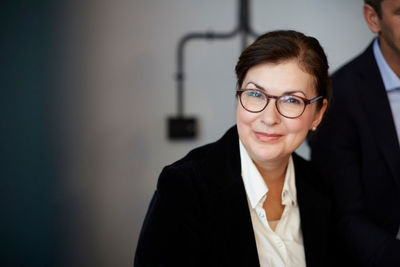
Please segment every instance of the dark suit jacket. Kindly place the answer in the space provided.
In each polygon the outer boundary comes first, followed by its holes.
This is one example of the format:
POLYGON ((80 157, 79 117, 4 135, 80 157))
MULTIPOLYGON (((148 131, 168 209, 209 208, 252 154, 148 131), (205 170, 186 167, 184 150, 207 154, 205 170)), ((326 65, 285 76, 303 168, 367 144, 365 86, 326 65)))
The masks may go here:
POLYGON ((400 225, 400 151, 399 144, 388 99, 378 67, 373 54, 372 43, 362 54, 338 70, 332 77, 333 85, 333 101, 319 130, 310 140, 312 160, 319 163, 321 167, 331 174, 337 211, 338 232, 343 238, 344 245, 353 258, 364 266, 400 266, 400 241, 395 239, 400 225))
MULTIPOLYGON (((241 175, 241 165, 237 130, 234 126, 217 142, 195 149, 182 159, 164 168, 159 178, 157 189, 152 200, 142 228, 135 256, 135 266, 259 266, 259 262, 246 194, 241 175)), ((327 266, 330 261, 328 243, 331 203, 324 193, 320 178, 314 174, 313 170, 305 160, 294 154, 293 158, 294 162, 298 201, 300 212, 307 266, 327 266)))

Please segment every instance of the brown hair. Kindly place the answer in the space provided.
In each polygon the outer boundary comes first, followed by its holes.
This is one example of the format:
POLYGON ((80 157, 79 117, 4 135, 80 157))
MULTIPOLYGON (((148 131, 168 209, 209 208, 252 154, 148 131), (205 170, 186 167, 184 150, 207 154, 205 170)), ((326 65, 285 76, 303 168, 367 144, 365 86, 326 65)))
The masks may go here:
MULTIPOLYGON (((235 68, 237 79, 237 86, 240 88, 249 69, 254 66, 263 63, 277 63, 292 59, 298 60, 300 67, 315 78, 315 87, 318 95, 322 96, 329 101, 331 94, 330 80, 328 71, 329 65, 323 49, 317 39, 305 35, 299 32, 291 30, 280 30, 266 33, 258 37, 255 42, 248 46, 241 54, 235 68)), ((319 101, 318 107, 321 108, 323 101, 319 101)))

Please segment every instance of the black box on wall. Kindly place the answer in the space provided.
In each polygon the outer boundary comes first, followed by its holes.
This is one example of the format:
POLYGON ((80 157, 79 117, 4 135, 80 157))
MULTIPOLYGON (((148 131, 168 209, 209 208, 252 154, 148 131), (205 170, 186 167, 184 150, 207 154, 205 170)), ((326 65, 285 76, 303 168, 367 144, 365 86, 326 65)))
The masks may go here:
POLYGON ((169 118, 168 119, 168 138, 171 140, 191 139, 195 139, 197 137, 198 131, 198 126, 197 119, 193 117, 171 117, 169 118))

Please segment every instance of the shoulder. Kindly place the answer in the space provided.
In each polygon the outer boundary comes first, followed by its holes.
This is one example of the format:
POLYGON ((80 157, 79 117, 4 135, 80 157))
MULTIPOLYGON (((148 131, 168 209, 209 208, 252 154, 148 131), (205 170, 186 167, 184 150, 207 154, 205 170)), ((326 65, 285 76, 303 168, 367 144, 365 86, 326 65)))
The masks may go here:
POLYGON ((169 187, 174 187, 178 184, 181 184, 191 182, 199 175, 198 171, 201 165, 210 160, 209 156, 212 155, 211 151, 215 150, 216 143, 210 143, 196 148, 192 150, 186 155, 182 158, 171 164, 164 167, 160 175, 158 180, 157 189, 169 187))
POLYGON ((198 147, 192 150, 182 158, 175 162, 163 168, 158 181, 157 190, 169 188, 171 190, 177 190, 183 187, 198 188, 203 187, 209 182, 216 183, 219 181, 212 181, 212 178, 216 176, 216 173, 223 171, 223 165, 227 162, 229 157, 235 156, 239 157, 238 146, 237 128, 234 126, 227 131, 220 139, 215 142, 198 147))
POLYGON ((310 161, 305 159, 301 156, 294 152, 295 153, 292 153, 293 162, 295 167, 296 173, 307 174, 313 174, 313 177, 316 173, 316 170, 314 170, 312 169, 313 163, 310 161))
POLYGON ((337 70, 332 75, 333 86, 335 90, 340 90, 341 86, 335 86, 338 84, 347 84, 351 83, 361 77, 367 77, 371 72, 376 64, 373 52, 373 43, 371 43, 363 52, 345 64, 337 70))
POLYGON ((307 188, 310 190, 314 191, 322 196, 327 196, 329 189, 328 178, 323 175, 318 166, 313 162, 305 159, 293 152, 293 160, 295 169, 296 183, 297 187, 307 188))
POLYGON ((366 89, 370 90, 376 82, 380 80, 380 74, 373 52, 373 43, 371 43, 362 53, 344 65, 332 74, 331 78, 332 80, 332 100, 322 125, 326 124, 332 119, 330 118, 340 116, 346 119, 352 117, 348 115, 355 113, 357 118, 359 108, 357 108, 361 103, 362 101, 354 102, 354 99, 358 99, 360 92, 365 92, 366 89))
POLYGON ((365 63, 374 60, 373 47, 373 42, 371 42, 365 50, 338 69, 333 75, 333 77, 339 76, 344 74, 347 73, 355 72, 365 67, 365 63))

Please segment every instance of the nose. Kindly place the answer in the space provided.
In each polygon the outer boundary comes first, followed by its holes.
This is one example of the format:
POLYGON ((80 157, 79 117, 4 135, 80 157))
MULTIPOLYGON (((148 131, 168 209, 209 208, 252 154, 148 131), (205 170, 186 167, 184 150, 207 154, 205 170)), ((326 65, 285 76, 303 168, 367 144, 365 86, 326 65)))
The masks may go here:
POLYGON ((279 124, 281 119, 281 116, 278 111, 276 107, 276 99, 270 99, 268 104, 265 109, 261 112, 260 117, 262 122, 268 126, 273 126, 271 125, 279 124))

